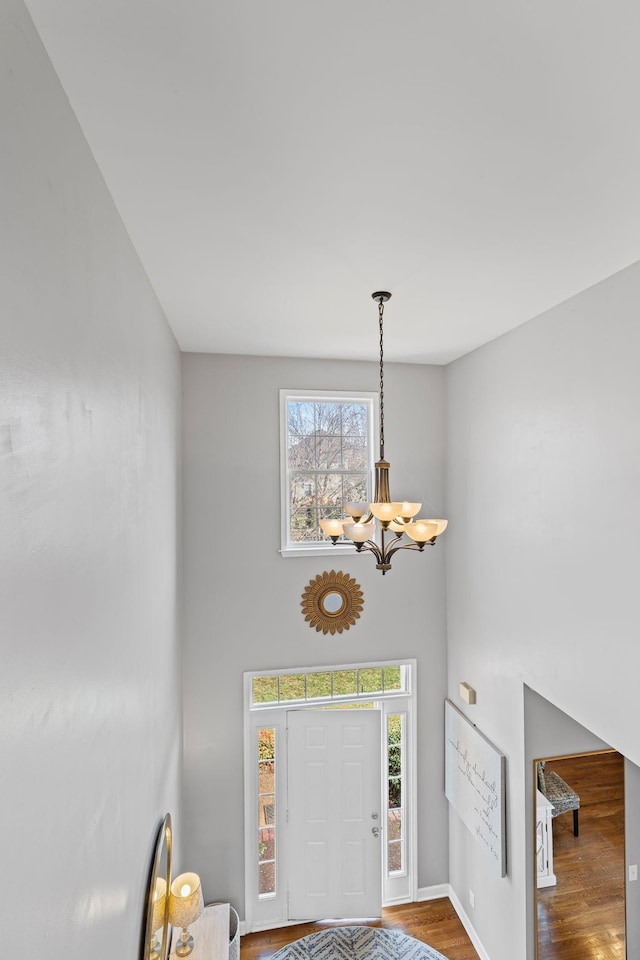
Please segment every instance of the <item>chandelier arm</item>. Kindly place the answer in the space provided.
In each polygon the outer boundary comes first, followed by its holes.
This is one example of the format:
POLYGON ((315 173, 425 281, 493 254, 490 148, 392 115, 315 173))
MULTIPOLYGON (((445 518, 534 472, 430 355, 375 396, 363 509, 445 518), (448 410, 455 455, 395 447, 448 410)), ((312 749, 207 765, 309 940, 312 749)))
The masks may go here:
POLYGON ((383 562, 388 562, 390 557, 401 547, 395 545, 402 539, 402 535, 394 535, 394 539, 389 544, 385 546, 384 539, 384 535, 385 531, 383 529, 382 534, 382 550, 383 562))
POLYGON ((378 563, 383 562, 383 556, 378 545, 372 540, 364 541, 360 546, 356 545, 356 549, 358 553, 368 551, 373 553, 378 563))
POLYGON ((388 550, 385 557, 385 562, 388 562, 393 555, 400 550, 410 550, 422 552, 426 545, 432 546, 435 542, 435 538, 426 542, 421 545, 415 542, 400 544, 388 550))
POLYGON ((396 547, 389 551, 386 557, 386 562, 390 562, 394 554, 399 551, 405 549, 418 549, 417 545, 403 544, 405 545, 400 545, 396 547))
POLYGON ((388 548, 385 542, 385 538, 386 532, 385 528, 381 526, 380 533, 380 545, 379 550, 380 558, 378 562, 384 564, 388 563, 388 548))

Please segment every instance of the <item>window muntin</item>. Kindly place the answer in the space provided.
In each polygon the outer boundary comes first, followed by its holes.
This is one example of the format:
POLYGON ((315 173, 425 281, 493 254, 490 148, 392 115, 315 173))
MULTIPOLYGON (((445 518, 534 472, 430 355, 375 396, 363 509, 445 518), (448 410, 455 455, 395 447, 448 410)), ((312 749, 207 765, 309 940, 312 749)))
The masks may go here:
POLYGON ((392 664, 384 666, 348 668, 350 669, 308 671, 303 673, 288 673, 253 675, 251 679, 251 709, 260 709, 267 706, 288 705, 295 703, 321 703, 346 699, 355 700, 362 698, 370 701, 373 694, 378 698, 408 694, 409 673, 405 664, 392 664))
POLYGON ((315 548, 334 549, 319 527, 320 519, 344 517, 343 503, 350 501, 370 501, 372 491, 374 416, 376 412, 377 394, 304 393, 282 390, 281 394, 283 531, 282 550, 286 555, 315 548))

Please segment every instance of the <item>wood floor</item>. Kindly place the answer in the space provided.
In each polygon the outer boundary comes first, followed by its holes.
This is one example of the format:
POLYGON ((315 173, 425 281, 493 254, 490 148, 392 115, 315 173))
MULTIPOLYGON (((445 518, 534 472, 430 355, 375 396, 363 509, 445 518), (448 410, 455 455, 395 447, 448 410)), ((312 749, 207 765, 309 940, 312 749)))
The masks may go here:
MULTIPOLYGON (((478 960, 478 955, 471 943, 450 901, 446 898, 420 903, 414 903, 383 909, 382 919, 366 925, 396 929, 426 943, 443 954, 450 960, 478 960)), ((306 923, 278 929, 249 934, 241 938, 241 960, 265 960, 282 947, 304 936, 327 928, 327 923, 306 923)), ((330 926, 339 926, 335 921, 330 926)))
POLYGON ((618 752, 596 756, 547 761, 546 770, 555 770, 580 796, 579 837, 574 837, 572 812, 562 814, 553 820, 554 864, 557 886, 537 890, 538 944, 538 960, 625 960, 624 760, 618 752))

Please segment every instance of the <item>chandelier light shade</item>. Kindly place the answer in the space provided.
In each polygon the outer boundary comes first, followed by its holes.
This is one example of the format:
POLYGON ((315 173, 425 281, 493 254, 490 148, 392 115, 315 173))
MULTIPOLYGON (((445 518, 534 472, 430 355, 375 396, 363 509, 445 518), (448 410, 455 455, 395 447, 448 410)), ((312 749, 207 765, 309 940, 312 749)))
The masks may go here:
POLYGON ((355 502, 344 503, 344 510, 349 516, 343 519, 321 519, 319 525, 335 546, 341 536, 353 541, 358 553, 371 552, 376 560, 376 567, 384 575, 391 567, 391 558, 399 550, 423 551, 426 544, 432 546, 447 527, 447 519, 415 519, 422 507, 421 503, 404 501, 400 502, 391 500, 389 477, 390 463, 384 458, 384 380, 383 325, 384 306, 391 296, 389 292, 379 291, 371 295, 378 305, 380 349, 380 414, 379 459, 375 465, 375 488, 373 503, 355 502))

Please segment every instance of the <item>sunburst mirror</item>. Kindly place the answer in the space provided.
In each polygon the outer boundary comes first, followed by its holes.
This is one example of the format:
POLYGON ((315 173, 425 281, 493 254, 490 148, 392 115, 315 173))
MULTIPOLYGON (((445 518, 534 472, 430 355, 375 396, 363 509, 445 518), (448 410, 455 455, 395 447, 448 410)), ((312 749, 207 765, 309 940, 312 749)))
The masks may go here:
POLYGON ((342 633, 357 622, 364 605, 363 593, 358 583, 347 573, 332 570, 318 575, 310 581, 302 595, 301 607, 303 615, 309 626, 324 634, 342 633))

